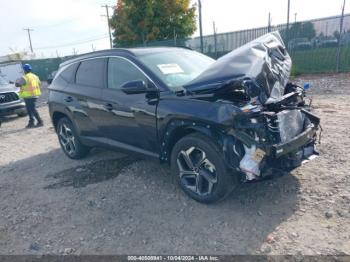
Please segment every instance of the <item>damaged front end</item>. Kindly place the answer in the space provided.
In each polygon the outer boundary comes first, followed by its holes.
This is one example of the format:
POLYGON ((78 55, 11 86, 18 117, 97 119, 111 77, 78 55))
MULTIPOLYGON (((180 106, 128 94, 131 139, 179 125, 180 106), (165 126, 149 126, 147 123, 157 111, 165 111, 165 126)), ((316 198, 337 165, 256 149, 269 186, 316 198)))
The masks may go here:
MULTIPOLYGON (((291 105, 289 103, 282 104, 278 107, 274 104, 270 106, 259 106, 255 110, 235 115, 233 127, 228 133, 236 138, 242 143, 244 148, 242 155, 242 149, 240 154, 242 157, 239 164, 240 169, 246 176, 247 180, 259 179, 268 174, 271 169, 278 169, 286 171, 290 171, 299 166, 305 161, 313 159, 318 154, 315 149, 315 145, 317 141, 317 134, 320 123, 320 119, 309 111, 309 107, 302 104, 291 105)), ((243 111, 248 109, 243 108, 243 111)))
POLYGON ((320 128, 320 119, 311 112, 311 106, 305 102, 305 90, 301 87, 288 82, 292 64, 290 57, 278 32, 274 32, 261 37, 235 50, 221 58, 184 88, 193 96, 201 96, 211 94, 216 101, 224 103, 231 103, 237 110, 232 115, 232 125, 227 131, 227 135, 233 137, 230 152, 225 151, 226 157, 229 155, 229 163, 231 167, 245 174, 245 180, 253 180, 263 178, 272 168, 289 171, 299 166, 305 161, 313 158, 318 154, 315 149, 317 133, 320 128))

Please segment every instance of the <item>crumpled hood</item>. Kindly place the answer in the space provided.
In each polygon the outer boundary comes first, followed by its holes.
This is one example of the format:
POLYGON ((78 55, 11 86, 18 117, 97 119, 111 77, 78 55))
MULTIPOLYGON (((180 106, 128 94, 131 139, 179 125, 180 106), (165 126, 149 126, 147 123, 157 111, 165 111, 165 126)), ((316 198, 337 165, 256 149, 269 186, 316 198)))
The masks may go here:
POLYGON ((196 78, 183 87, 188 90, 195 93, 212 88, 216 89, 231 82, 243 81, 248 79, 253 81, 261 91, 259 97, 262 103, 271 102, 283 96, 285 87, 288 81, 292 64, 291 59, 287 51, 279 32, 276 31, 265 35, 250 42, 220 58, 196 78))

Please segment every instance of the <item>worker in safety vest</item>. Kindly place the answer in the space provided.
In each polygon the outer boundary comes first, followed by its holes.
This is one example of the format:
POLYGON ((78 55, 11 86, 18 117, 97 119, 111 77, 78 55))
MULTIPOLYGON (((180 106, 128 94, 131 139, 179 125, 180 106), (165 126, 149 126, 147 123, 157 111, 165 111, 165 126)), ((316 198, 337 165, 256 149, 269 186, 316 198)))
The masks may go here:
POLYGON ((16 86, 20 88, 19 96, 24 100, 29 117, 29 122, 26 128, 40 127, 43 126, 43 122, 36 108, 36 103, 37 99, 41 94, 40 88, 41 84, 40 80, 38 76, 32 73, 32 68, 30 64, 24 64, 23 66, 24 74, 21 78, 16 81, 16 86), (37 122, 34 126, 34 118, 35 118, 37 122))

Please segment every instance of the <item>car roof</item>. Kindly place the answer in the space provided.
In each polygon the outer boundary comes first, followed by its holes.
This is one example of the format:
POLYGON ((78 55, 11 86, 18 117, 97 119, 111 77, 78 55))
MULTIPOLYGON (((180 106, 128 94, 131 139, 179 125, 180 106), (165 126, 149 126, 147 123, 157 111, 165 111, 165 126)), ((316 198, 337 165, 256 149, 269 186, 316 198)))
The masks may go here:
POLYGON ((127 55, 136 57, 144 55, 160 53, 171 51, 190 49, 191 48, 183 47, 142 47, 138 48, 116 48, 103 50, 87 53, 77 56, 62 63, 60 66, 63 66, 76 62, 86 59, 104 56, 123 55, 127 55))

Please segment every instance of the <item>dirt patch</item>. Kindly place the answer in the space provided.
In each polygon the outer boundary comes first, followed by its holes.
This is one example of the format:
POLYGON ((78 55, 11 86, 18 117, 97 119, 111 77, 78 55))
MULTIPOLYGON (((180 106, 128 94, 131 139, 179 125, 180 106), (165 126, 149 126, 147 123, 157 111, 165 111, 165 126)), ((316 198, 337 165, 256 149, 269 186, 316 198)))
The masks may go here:
POLYGON ((137 161, 136 159, 129 157, 123 157, 119 159, 102 160, 95 162, 61 171, 57 173, 48 175, 47 178, 53 178, 59 181, 43 187, 46 189, 57 189, 63 187, 72 187, 76 188, 85 187, 90 184, 93 184, 112 179, 118 176, 121 170, 131 164, 137 161))

